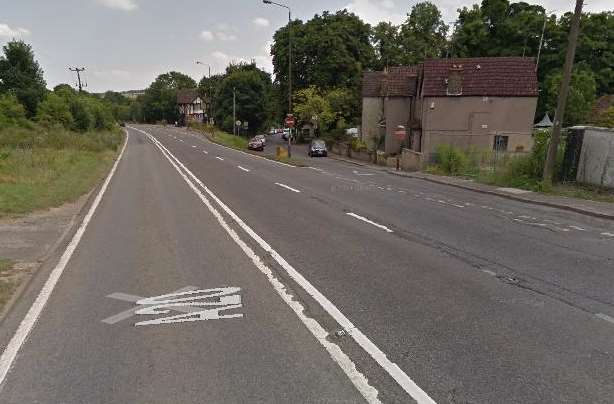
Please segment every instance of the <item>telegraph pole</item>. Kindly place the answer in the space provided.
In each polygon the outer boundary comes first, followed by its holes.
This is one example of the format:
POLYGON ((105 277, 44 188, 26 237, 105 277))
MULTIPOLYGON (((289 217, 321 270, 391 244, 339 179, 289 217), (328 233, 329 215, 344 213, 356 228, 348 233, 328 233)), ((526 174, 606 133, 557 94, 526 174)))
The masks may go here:
POLYGON ((80 73, 86 70, 84 67, 78 68, 80 67, 75 67, 73 68, 69 67, 69 70, 73 72, 76 72, 77 75, 79 92, 83 92, 82 91, 83 86, 81 80, 80 73))
POLYGON ((543 172, 543 179, 545 187, 551 187, 553 179, 554 166, 560 141, 561 126, 563 121, 574 61, 576 47, 579 33, 579 29, 582 11, 583 0, 576 0, 576 4, 569 35, 568 44, 562 79, 558 96, 557 106, 554 118, 552 132, 543 172))
POLYGON ((233 88, 233 135, 236 135, 236 88, 233 88))

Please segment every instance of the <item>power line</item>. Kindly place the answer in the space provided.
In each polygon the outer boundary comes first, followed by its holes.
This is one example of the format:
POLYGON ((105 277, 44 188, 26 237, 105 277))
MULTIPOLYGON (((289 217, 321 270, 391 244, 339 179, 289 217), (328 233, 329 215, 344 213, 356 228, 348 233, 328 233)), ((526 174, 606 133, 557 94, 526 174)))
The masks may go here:
POLYGON ((77 76, 77 80, 78 84, 79 92, 82 92, 82 88, 85 87, 87 87, 87 83, 83 84, 81 80, 81 75, 79 74, 87 69, 84 67, 78 68, 80 67, 69 67, 69 70, 73 72, 76 72, 77 76))

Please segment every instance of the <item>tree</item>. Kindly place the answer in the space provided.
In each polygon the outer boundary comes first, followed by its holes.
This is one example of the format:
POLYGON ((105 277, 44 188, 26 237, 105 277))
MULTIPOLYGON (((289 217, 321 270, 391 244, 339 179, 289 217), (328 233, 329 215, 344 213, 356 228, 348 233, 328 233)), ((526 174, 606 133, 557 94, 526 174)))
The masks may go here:
POLYGON ((612 128, 614 128, 614 105, 609 107, 597 115, 594 119, 593 123, 598 126, 612 128))
MULTIPOLYGON (((581 66, 573 71, 565 113, 564 126, 570 126, 580 124, 587 123, 596 97, 596 84, 595 75, 589 70, 581 66)), ((558 93, 562 76, 561 70, 549 75, 546 81, 546 87, 548 90, 548 100, 547 105, 549 111, 554 111, 556 108, 558 93)))
POLYGON ((294 112, 300 122, 309 123, 314 123, 314 117, 317 122, 319 129, 326 132, 333 124, 335 120, 335 115, 329 101, 327 99, 314 85, 297 92, 295 98, 294 112))
POLYGON ((0 57, 0 94, 8 92, 15 95, 20 102, 25 107, 28 116, 34 116, 39 102, 44 98, 46 89, 46 84, 43 78, 43 72, 35 58, 31 46, 20 40, 14 40, 7 43, 3 48, 4 56, 0 57))
POLYGON ((164 120, 167 122, 173 122, 179 120, 179 112, 176 102, 177 90, 184 89, 196 88, 196 82, 187 75, 174 71, 157 76, 154 82, 146 90, 142 100, 143 104, 143 116, 145 121, 150 122, 154 122, 164 120))
MULTIPOLYGON (((347 87, 359 90, 363 68, 372 67, 375 59, 375 53, 371 43, 371 30, 369 25, 365 23, 356 15, 345 10, 332 14, 326 11, 321 15, 316 15, 310 20, 305 23, 298 21, 294 21, 290 24, 293 40, 293 86, 296 91, 314 85, 323 90, 327 90, 338 87, 347 87)), ((280 94, 287 94, 288 84, 288 25, 277 31, 274 36, 274 42, 271 50, 276 81, 280 89, 280 94)), ((288 110, 281 99, 280 108, 284 113, 288 110)), ((361 111, 355 111, 356 116, 361 111)))
POLYGON ((271 88, 271 80, 269 75, 252 64, 230 65, 226 76, 221 83, 216 99, 215 120, 227 131, 233 131, 233 89, 236 93, 236 119, 249 124, 249 132, 254 133, 264 127, 270 118, 269 111, 270 111, 269 100, 271 88))
POLYGON ((398 27, 389 22, 381 22, 372 29, 371 40, 374 47, 376 60, 373 67, 377 70, 382 70, 388 66, 394 66, 401 65, 403 60, 400 40, 399 29, 398 27))
POLYGON ((54 93, 50 93, 39 105, 36 117, 36 120, 42 125, 48 127, 58 125, 60 125, 67 129, 72 128, 74 121, 69 104, 66 99, 54 93))
POLYGON ((3 128, 13 126, 21 126, 26 119, 26 111, 23 105, 19 103, 18 99, 13 95, 9 94, 0 95, 0 129, 3 128))
POLYGON ((447 44, 446 37, 448 28, 443 19, 440 11, 437 6, 429 1, 424 1, 414 5, 407 19, 400 29, 400 34, 401 48, 403 52, 403 60, 405 64, 415 64, 420 62, 427 58, 440 57, 444 53, 447 44))

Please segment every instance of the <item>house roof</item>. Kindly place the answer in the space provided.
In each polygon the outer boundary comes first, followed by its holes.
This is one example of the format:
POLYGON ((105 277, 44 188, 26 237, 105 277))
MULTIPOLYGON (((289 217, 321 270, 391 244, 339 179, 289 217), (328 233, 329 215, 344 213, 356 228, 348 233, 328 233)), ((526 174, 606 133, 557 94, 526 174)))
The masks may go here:
POLYGON ((422 96, 447 96, 447 81, 450 69, 455 65, 460 72, 462 81, 462 96, 499 96, 522 97, 538 97, 538 86, 537 75, 535 71, 535 62, 533 58, 513 57, 485 57, 483 58, 467 58, 429 59, 425 61, 423 67, 424 71, 422 92, 422 96))
POLYGON ((177 91, 177 104, 191 104, 199 95, 198 89, 182 89, 177 91))
POLYGON ((403 96, 404 97, 415 96, 417 92, 417 88, 418 66, 399 66, 390 68, 386 71, 380 72, 364 72, 362 84, 362 97, 368 97, 403 96))

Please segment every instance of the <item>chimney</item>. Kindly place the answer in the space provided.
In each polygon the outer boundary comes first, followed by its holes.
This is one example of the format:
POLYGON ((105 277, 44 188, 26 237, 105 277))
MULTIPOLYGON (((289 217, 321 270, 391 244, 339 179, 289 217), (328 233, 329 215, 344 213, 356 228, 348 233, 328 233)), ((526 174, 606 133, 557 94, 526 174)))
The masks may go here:
POLYGON ((462 94, 462 77, 463 69, 462 65, 453 64, 450 68, 448 73, 448 77, 446 81, 447 87, 447 95, 457 96, 462 94))

